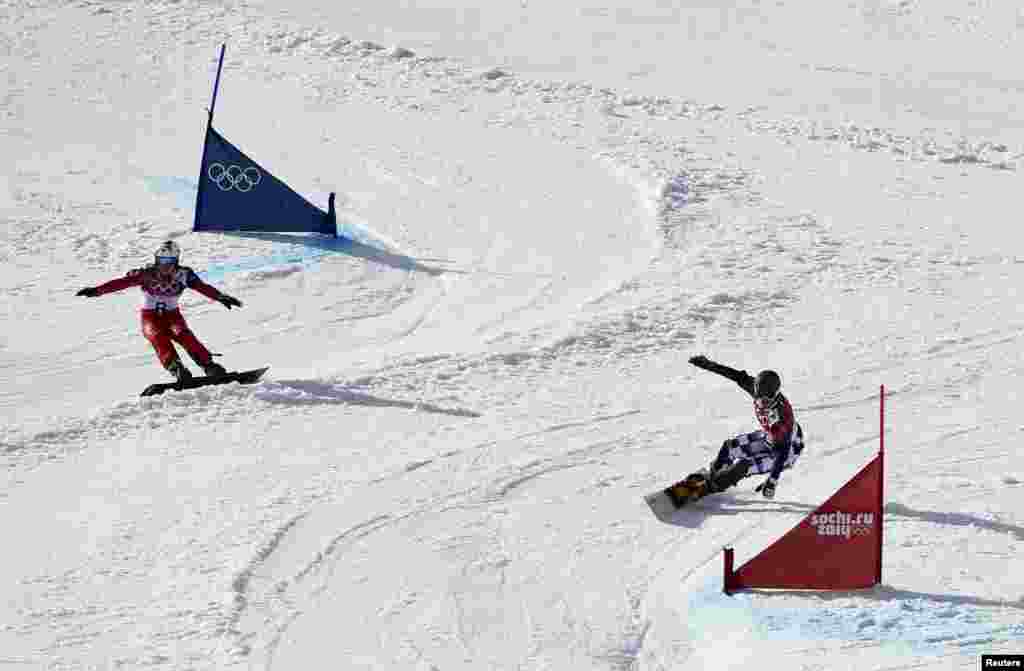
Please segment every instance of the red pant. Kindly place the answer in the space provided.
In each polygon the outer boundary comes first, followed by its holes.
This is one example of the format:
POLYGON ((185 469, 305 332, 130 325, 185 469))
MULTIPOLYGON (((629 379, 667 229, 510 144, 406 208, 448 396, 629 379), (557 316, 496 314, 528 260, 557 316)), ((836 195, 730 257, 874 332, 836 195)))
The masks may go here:
POLYGON ((180 311, 176 309, 169 311, 141 310, 142 333, 155 349, 161 363, 165 368, 178 357, 172 341, 176 342, 183 346, 193 360, 202 367, 211 362, 212 355, 190 330, 180 311))

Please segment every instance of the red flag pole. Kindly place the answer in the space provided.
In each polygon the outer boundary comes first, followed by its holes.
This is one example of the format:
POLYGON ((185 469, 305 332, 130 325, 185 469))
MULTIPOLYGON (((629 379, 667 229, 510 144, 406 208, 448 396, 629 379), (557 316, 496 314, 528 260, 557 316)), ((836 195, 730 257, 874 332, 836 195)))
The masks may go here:
POLYGON ((730 547, 726 547, 723 553, 723 592, 730 596, 735 589, 734 580, 734 550, 730 547))
POLYGON ((880 387, 880 427, 879 450, 879 476, 877 509, 878 521, 877 544, 877 558, 875 582, 880 585, 882 578, 882 560, 884 508, 884 453, 885 415, 885 388, 883 383, 880 387))

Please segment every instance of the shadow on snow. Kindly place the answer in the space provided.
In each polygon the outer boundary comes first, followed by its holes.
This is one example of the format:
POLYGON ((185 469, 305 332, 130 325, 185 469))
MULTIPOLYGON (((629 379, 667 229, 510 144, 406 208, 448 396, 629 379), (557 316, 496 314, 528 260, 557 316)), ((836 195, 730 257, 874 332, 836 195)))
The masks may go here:
POLYGON ((259 391, 257 395, 262 400, 273 403, 301 405, 353 405, 371 407, 396 408, 429 413, 471 418, 482 417, 481 413, 461 408, 446 408, 429 402, 388 399, 363 393, 355 392, 338 385, 302 380, 283 380, 268 384, 266 389, 259 391))
MULTIPOLYGON (((742 498, 734 494, 720 494, 707 497, 678 511, 665 523, 687 528, 699 527, 707 515, 730 515, 771 512, 776 513, 798 513, 809 514, 820 506, 794 502, 768 501, 760 499, 742 498)), ((1024 541, 1024 527, 986 519, 967 513, 917 510, 896 502, 890 502, 885 505, 885 512, 887 517, 915 518, 922 521, 938 525, 971 527, 1003 534, 1008 533, 1013 535, 1019 540, 1024 541)))
POLYGON ((235 237, 301 246, 318 250, 321 256, 325 253, 337 253, 365 259, 374 263, 401 270, 422 272, 434 276, 447 272, 459 273, 464 271, 454 270, 428 265, 419 260, 409 256, 383 250, 348 238, 317 235, 294 235, 278 233, 232 232, 221 233, 235 237))

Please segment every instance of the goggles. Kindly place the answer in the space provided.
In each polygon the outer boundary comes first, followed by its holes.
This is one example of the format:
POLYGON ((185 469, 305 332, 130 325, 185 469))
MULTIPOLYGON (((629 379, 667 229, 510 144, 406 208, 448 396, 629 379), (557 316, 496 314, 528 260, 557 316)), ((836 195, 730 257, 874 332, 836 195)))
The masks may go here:
POLYGON ((159 265, 176 265, 178 261, 177 257, 161 256, 156 256, 156 263, 159 265))
POLYGON ((760 396, 755 398, 754 402, 757 409, 764 410, 769 409, 775 406, 779 397, 779 392, 777 392, 770 396, 760 396))

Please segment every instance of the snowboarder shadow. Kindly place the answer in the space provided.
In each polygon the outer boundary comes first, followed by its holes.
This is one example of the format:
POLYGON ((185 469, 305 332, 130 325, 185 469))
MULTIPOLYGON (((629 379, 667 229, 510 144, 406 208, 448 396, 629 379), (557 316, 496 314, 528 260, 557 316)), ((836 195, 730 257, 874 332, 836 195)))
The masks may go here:
POLYGON ((350 390, 341 385, 304 380, 277 380, 258 393, 259 397, 266 402, 296 405, 345 405, 401 409, 427 413, 469 418, 483 417, 481 413, 469 409, 454 407, 444 407, 425 401, 415 401, 384 398, 350 390))
POLYGON ((818 507, 813 505, 775 500, 768 502, 759 498, 752 499, 730 493, 722 493, 708 496, 675 511, 669 516, 659 517, 660 521, 670 525, 693 529, 701 526, 706 518, 710 516, 749 514, 759 512, 808 514, 818 507))

